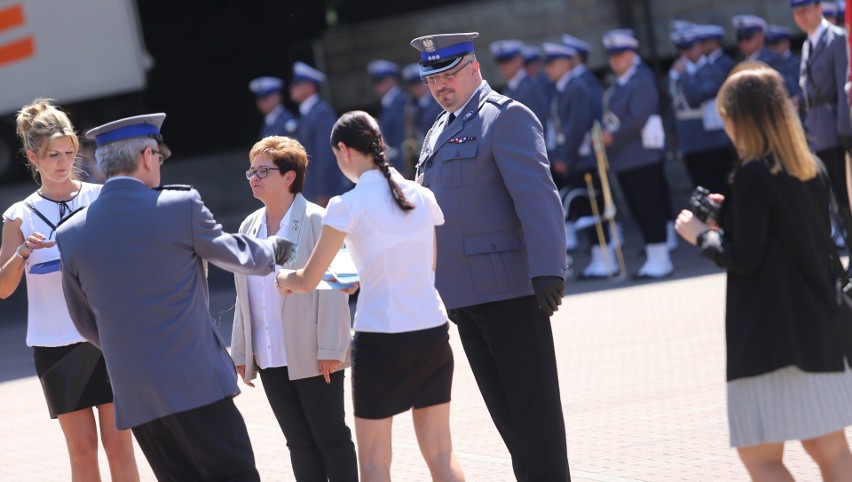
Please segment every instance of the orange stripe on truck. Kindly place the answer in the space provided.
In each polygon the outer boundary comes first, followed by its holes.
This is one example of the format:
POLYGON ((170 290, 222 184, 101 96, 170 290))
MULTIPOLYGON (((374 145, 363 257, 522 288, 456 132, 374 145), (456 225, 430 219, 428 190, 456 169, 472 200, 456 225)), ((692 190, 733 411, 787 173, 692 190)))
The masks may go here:
POLYGON ((6 64, 23 60, 32 56, 35 50, 33 38, 28 37, 23 39, 17 40, 6 44, 0 45, 0 68, 6 64))
POLYGON ((0 32, 16 27, 23 26, 25 22, 22 5, 13 5, 9 7, 0 9, 0 32))

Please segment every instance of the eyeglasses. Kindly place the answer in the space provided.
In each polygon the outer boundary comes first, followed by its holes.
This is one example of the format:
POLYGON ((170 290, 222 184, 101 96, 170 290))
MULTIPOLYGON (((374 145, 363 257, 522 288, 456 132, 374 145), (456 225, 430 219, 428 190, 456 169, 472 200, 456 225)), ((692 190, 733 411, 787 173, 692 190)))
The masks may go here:
POLYGON ((434 75, 426 77, 422 79, 423 83, 429 85, 436 85, 439 81, 446 83, 452 82, 461 71, 468 65, 472 63, 472 60, 468 60, 468 61, 454 71, 449 73, 439 74, 434 75))
POLYGON ((247 180, 251 180, 253 176, 257 176, 260 180, 266 178, 269 174, 269 170, 282 170, 279 168, 273 168, 264 166, 257 169, 251 168, 245 172, 246 178, 247 180))
MULTIPOLYGON (((159 164, 162 165, 165 159, 165 155, 161 152, 152 148, 150 148, 151 152, 152 154, 156 154, 159 158, 159 164)), ((144 154, 145 150, 143 149, 140 153, 144 154)), ((148 149, 150 149, 149 148, 145 148, 148 149)))

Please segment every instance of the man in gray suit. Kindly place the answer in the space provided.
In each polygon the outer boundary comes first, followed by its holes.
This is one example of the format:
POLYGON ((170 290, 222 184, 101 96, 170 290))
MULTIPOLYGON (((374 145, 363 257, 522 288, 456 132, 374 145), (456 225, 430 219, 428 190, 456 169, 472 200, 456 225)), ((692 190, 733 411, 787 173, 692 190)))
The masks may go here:
POLYGON ((803 46, 799 81, 803 91, 809 142, 812 149, 825 165, 838 203, 848 211, 849 202, 846 184, 846 151, 852 148, 852 124, 850 120, 849 99, 844 87, 847 81, 848 55, 847 35, 844 29, 830 24, 823 16, 819 0, 791 0, 794 19, 798 26, 808 36, 803 46))
POLYGON ((165 114, 150 114, 118 120, 88 131, 87 137, 97 140, 96 160, 107 179, 99 198, 60 226, 56 236, 62 254, 62 286, 72 319, 80 334, 103 351, 114 394, 117 428, 131 428, 158 480, 259 480, 245 424, 231 398, 238 394, 235 369, 209 312, 204 259, 224 269, 247 274, 266 275, 293 255, 292 243, 282 238, 260 241, 245 236, 223 233, 196 191, 188 187, 160 190, 151 189, 160 184, 160 165, 170 153, 159 133, 165 114))
POLYGON ((561 202, 549 171, 541 124, 528 107, 496 92, 482 78, 472 43, 479 33, 429 35, 412 40, 411 45, 421 52, 421 77, 426 80, 435 99, 446 110, 436 120, 425 140, 418 163, 417 181, 433 191, 445 217, 445 224, 437 228, 437 256, 436 286, 458 328, 466 354, 490 414, 511 455, 514 472, 519 481, 570 481, 563 417, 549 316, 561 305, 566 267, 564 223, 561 202))

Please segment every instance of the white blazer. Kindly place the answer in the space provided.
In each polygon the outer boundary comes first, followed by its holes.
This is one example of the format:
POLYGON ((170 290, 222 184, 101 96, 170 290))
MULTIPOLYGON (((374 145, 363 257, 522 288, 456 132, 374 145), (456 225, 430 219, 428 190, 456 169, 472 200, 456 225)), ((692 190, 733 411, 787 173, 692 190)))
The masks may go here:
MULTIPOLYGON (((308 293, 288 295, 280 297, 280 307, 287 355, 289 376, 291 380, 320 376, 319 359, 333 359, 342 361, 339 371, 349 366, 349 352, 351 337, 351 321, 347 295, 339 290, 316 290, 308 293)), ((285 232, 278 234, 295 242, 298 248, 295 262, 286 268, 297 269, 305 266, 320 235, 325 209, 316 204, 308 202, 301 194, 297 194, 290 209, 290 221, 285 232)), ((246 275, 235 274, 236 300, 232 335, 231 356, 237 366, 246 365, 245 382, 255 378, 258 370, 253 353, 249 301, 246 275)), ((261 224, 264 209, 259 209, 247 217, 240 226, 239 233, 256 236, 261 224)))

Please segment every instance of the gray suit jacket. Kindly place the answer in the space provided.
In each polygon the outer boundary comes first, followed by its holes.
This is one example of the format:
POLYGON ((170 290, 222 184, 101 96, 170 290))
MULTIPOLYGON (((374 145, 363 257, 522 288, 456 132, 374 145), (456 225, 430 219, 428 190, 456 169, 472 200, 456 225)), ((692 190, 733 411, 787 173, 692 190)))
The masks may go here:
MULTIPOLYGON (((288 373, 291 380, 306 378, 320 375, 318 359, 335 359, 344 362, 339 369, 348 367, 351 321, 347 295, 338 290, 316 290, 311 292, 280 297, 279 311, 281 315, 288 366, 288 373)), ((322 218, 326 210, 314 203, 308 203, 301 194, 297 194, 291 207, 290 221, 286 231, 280 235, 297 243, 297 257, 293 264, 285 267, 291 269, 304 268, 322 231, 322 218)), ((231 355, 236 365, 246 365, 246 381, 253 379, 258 371, 253 352, 251 314, 246 274, 235 274, 236 296, 231 348, 231 355)), ((256 236, 265 210, 260 208, 246 218, 240 228, 239 233, 256 236)))
POLYGON ((808 129, 808 140, 815 152, 841 145, 839 136, 852 136, 852 126, 850 119, 849 100, 844 89, 848 74, 847 39, 845 31, 831 24, 819 40, 812 53, 805 43, 803 51, 799 81, 806 99, 808 108, 806 116, 808 129))
POLYGON ((426 138, 418 166, 418 182, 433 191, 445 217, 445 224, 437 227, 437 257, 436 286, 448 309, 514 298, 533 294, 531 278, 539 276, 566 276, 564 219, 560 199, 550 174, 541 124, 527 107, 493 91, 486 81, 450 127, 444 129, 448 114, 440 115, 426 138))
POLYGON ((80 333, 103 351, 114 394, 117 427, 121 430, 172 414, 200 407, 239 394, 234 367, 209 311, 209 297, 203 260, 207 260, 226 270, 263 275, 274 269, 274 254, 270 245, 244 236, 224 233, 204 205, 197 191, 156 191, 133 179, 116 179, 105 183, 99 199, 61 225, 57 232, 57 239, 62 255, 62 285, 72 320, 80 333))

